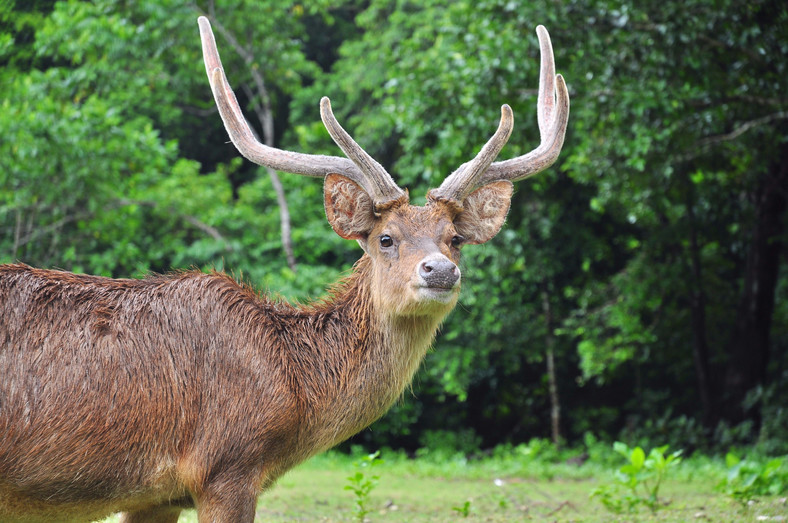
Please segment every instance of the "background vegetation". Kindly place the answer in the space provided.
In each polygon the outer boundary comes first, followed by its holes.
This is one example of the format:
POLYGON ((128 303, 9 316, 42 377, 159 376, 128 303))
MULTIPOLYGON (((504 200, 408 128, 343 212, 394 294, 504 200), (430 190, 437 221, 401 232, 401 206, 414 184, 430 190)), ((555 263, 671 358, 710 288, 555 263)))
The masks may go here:
POLYGON ((122 278, 189 267, 225 269, 260 289, 299 299, 317 296, 361 255, 359 247, 334 235, 324 219, 320 181, 268 172, 241 159, 228 141, 212 99, 202 63, 196 17, 207 13, 212 19, 229 78, 261 138, 282 148, 339 155, 319 121, 317 101, 331 95, 336 114, 362 145, 389 169, 416 200, 480 148, 495 128, 501 103, 512 105, 518 122, 502 158, 520 155, 538 144, 535 109, 539 57, 534 27, 541 22, 551 31, 558 69, 567 79, 573 104, 562 157, 550 170, 518 185, 506 227, 489 245, 465 249, 463 295, 409 393, 389 415, 354 440, 371 448, 446 448, 462 452, 549 437, 576 446, 590 437, 685 450, 721 450, 755 443, 765 454, 788 454, 788 278, 785 247, 788 186, 788 9, 781 1, 683 0, 529 2, 506 0, 360 0, 183 2, 174 0, 0 1, 0 259, 122 278))

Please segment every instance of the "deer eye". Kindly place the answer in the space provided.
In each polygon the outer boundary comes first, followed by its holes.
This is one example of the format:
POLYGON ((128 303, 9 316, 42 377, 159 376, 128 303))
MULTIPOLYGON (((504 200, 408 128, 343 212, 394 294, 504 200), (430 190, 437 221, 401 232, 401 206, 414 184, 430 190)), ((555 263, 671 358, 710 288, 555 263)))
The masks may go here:
POLYGON ((464 243, 465 239, 463 236, 459 235, 455 235, 451 240, 451 245, 456 248, 458 248, 464 243))
POLYGON ((390 247, 393 245, 393 239, 388 235, 384 235, 380 236, 380 245, 385 248, 390 247))

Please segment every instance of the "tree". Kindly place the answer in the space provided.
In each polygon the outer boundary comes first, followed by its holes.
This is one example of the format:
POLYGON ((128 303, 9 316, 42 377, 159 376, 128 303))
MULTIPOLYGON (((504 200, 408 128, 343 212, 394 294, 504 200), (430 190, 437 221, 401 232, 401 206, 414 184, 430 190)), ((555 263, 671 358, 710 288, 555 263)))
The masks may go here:
MULTIPOLYGON (((177 2, 138 2, 128 6, 112 2, 57 2, 48 10, 30 12, 9 8, 8 41, 26 41, 29 45, 8 47, 8 64, 18 64, 3 71, 5 112, 0 127, 16 139, 4 143, 4 170, 0 193, 5 200, 1 219, 8 232, 3 258, 111 275, 128 275, 180 266, 254 265, 261 268, 251 273, 260 281, 282 264, 274 244, 287 243, 271 228, 276 222, 274 191, 247 190, 258 167, 241 163, 232 147, 216 147, 227 139, 208 89, 195 23, 201 7, 177 2)), ((295 89, 315 67, 303 56, 303 9, 297 5, 224 5, 219 14, 230 29, 236 25, 259 47, 248 52, 263 62, 248 65, 231 54, 226 66, 263 81, 271 92, 269 110, 278 103, 286 108, 286 93, 295 89)), ((315 287, 308 273, 299 292, 315 287)), ((254 84, 239 74, 242 86, 254 84)))
MULTIPOLYGON (((617 1, 538 4, 494 1, 474 2, 373 2, 357 19, 364 35, 344 44, 332 72, 296 98, 297 103, 327 91, 369 149, 418 193, 467 159, 489 134, 498 104, 510 103, 521 122, 504 154, 517 155, 533 141, 532 116, 536 64, 533 25, 543 22, 554 37, 558 68, 568 80, 573 102, 570 133, 555 176, 543 175, 519 191, 534 191, 538 198, 516 197, 507 231, 483 256, 469 254, 470 264, 485 274, 479 288, 491 316, 474 319, 473 312, 453 315, 427 369, 426 390, 442 390, 464 400, 476 389, 499 390, 514 362, 537 362, 552 338, 539 327, 546 323, 532 307, 544 301, 531 289, 551 289, 548 303, 560 347, 577 346, 586 388, 595 380, 606 387, 635 388, 634 398, 617 417, 619 425, 626 415, 671 411, 701 416, 710 429, 720 420, 740 421, 746 392, 780 378, 766 363, 785 359, 786 340, 770 338, 774 293, 778 290, 785 187, 780 176, 786 121, 785 78, 786 9, 773 3, 648 2, 634 7, 617 1), (492 260, 505 260, 524 269, 509 273, 492 260), (561 215, 568 205, 581 206, 571 222, 561 215), (545 219, 544 241, 532 241, 539 228, 538 215, 545 219), (517 213, 531 204, 536 216, 517 213), (662 390, 683 391, 666 400, 662 390), (522 242, 521 255, 510 242, 522 242), (566 195, 577 190, 577 202, 566 195)), ((475 281, 463 299, 473 311, 475 281)), ((561 367, 573 364, 565 348, 561 367)))
MULTIPOLYGON (((606 88, 597 93, 599 103, 591 106, 597 121, 577 115, 589 124, 571 166, 575 178, 593 183, 618 163, 626 176, 608 177, 600 185, 598 206, 613 204, 642 230, 638 255, 648 261, 648 269, 660 273, 659 282, 644 276, 644 271, 630 271, 629 290, 635 292, 635 300, 618 294, 619 303, 641 304, 633 311, 642 325, 632 330, 632 343, 643 343, 642 333, 653 333, 657 342, 644 341, 653 347, 664 346, 676 324, 665 319, 666 312, 674 317, 684 305, 691 311, 682 329, 691 343, 698 393, 707 427, 714 427, 720 418, 735 422, 743 419, 742 405, 748 390, 768 384, 769 336, 780 255, 784 205, 778 195, 786 190, 785 179, 780 177, 786 138, 786 100, 779 97, 785 82, 786 9, 768 1, 748 4, 695 2, 689 3, 645 3, 635 8, 612 2, 599 9, 593 26, 595 34, 604 36, 600 46, 586 46, 587 59, 604 61, 593 80, 606 88), (627 140, 603 140, 615 125, 628 130, 627 140), (643 294, 661 297, 656 307, 648 306, 643 294), (725 381, 714 381, 724 368, 725 381), (761 285, 753 294, 754 282, 761 285)), ((611 343, 609 335, 599 346, 611 343)))
POLYGON ((251 119, 281 147, 313 153, 338 154, 318 118, 317 101, 329 94, 340 121, 417 199, 476 152, 494 130, 501 103, 513 106, 517 125, 502 158, 520 155, 539 142, 534 115, 539 52, 533 28, 541 22, 551 31, 558 70, 567 79, 573 106, 563 155, 549 171, 518 185, 506 227, 492 243, 464 250, 462 305, 450 317, 416 384, 417 392, 363 438, 374 443, 416 447, 454 430, 458 440, 486 445, 560 433, 570 441, 587 432, 646 438, 649 425, 687 440, 692 430, 699 446, 729 425, 761 427, 761 435, 788 430, 788 419, 778 411, 788 376, 788 282, 785 271, 788 111, 788 9, 775 2, 648 1, 635 6, 618 1, 522 2, 505 0, 371 1, 301 3, 47 2, 0 6, 0 133, 7 138, 0 143, 0 259, 119 276, 191 266, 225 269, 288 296, 316 296, 361 254, 355 246, 333 235, 324 222, 319 181, 282 175, 282 190, 291 209, 293 257, 300 261, 297 277, 282 254, 282 222, 271 178, 237 156, 215 112, 201 59, 195 19, 198 13, 212 13, 231 38, 222 46, 226 71, 251 119))

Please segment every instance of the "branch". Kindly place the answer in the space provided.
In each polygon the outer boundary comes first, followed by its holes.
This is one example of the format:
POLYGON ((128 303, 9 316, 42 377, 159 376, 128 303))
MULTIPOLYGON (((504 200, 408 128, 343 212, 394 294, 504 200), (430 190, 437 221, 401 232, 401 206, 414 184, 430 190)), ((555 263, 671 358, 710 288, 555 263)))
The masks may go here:
MULTIPOLYGON (((91 214, 84 211, 71 215, 67 215, 50 224, 33 229, 31 228, 29 232, 23 236, 15 238, 14 249, 14 254, 15 256, 18 249, 42 236, 58 230, 68 223, 80 220, 89 217, 91 214)), ((17 209, 18 220, 20 220, 19 216, 19 209, 17 209)))
POLYGON ((751 129, 759 126, 764 125, 776 120, 788 119, 788 111, 779 111, 779 112, 768 115, 746 122, 729 133, 707 137, 699 141, 697 145, 700 147, 704 147, 725 141, 732 141, 751 129))
MULTIPOLYGON (((57 230, 69 223, 90 218, 93 213, 84 210, 73 214, 67 215, 51 223, 32 230, 23 236, 19 233, 21 216, 18 208, 17 210, 17 222, 15 232, 14 254, 18 248, 19 248, 44 235, 48 234, 57 230)), ((203 222, 194 216, 180 213, 174 213, 176 217, 180 218, 204 232, 216 240, 224 243, 228 250, 231 250, 230 245, 217 229, 203 222)), ((106 211, 126 206, 137 205, 148 207, 158 207, 157 203, 150 201, 129 200, 122 197, 106 207, 106 211)), ((168 209, 172 212, 174 209, 168 209)))
POLYGON ((783 107, 788 105, 788 98, 767 97, 744 94, 734 94, 725 96, 717 97, 711 100, 705 98, 689 99, 686 104, 693 109, 706 109, 712 107, 717 107, 726 104, 731 104, 745 102, 765 106, 783 107))
POLYGON ((764 97, 755 96, 742 94, 738 94, 733 97, 735 99, 740 99, 749 102, 756 103, 762 105, 770 105, 783 106, 788 104, 788 98, 764 97))
POLYGON ((764 57, 746 46, 733 46, 728 43, 708 36, 704 34, 697 35, 698 40, 706 43, 710 46, 727 50, 737 50, 745 54, 752 61, 764 63, 764 57))
POLYGON ((195 217, 191 215, 181 215, 182 218, 187 222, 206 233, 216 240, 224 243, 229 246, 225 239, 217 229, 201 221, 195 217))
MULTIPOLYGON (((168 210, 178 218, 180 218, 207 234, 217 241, 224 243, 227 250, 231 252, 232 248, 230 244, 218 229, 203 222, 193 215, 178 213, 171 206, 168 210)), ((154 208, 160 206, 156 202, 143 200, 133 200, 123 198, 116 200, 117 207, 136 205, 154 208)))
POLYGON ((765 125, 774 121, 788 119, 788 111, 779 111, 744 123, 732 131, 728 133, 706 137, 699 140, 692 149, 692 152, 677 156, 676 161, 681 162, 688 161, 698 157, 710 147, 720 143, 734 140, 755 127, 765 125))

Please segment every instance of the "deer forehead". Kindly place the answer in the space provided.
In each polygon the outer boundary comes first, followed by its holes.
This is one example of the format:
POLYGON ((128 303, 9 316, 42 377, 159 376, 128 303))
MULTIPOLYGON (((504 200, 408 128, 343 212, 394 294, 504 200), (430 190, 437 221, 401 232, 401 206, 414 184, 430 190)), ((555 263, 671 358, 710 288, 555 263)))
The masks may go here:
POLYGON ((444 205, 429 205, 422 207, 407 204, 391 210, 382 214, 376 226, 373 230, 373 234, 385 234, 396 235, 400 240, 417 242, 429 238, 438 240, 454 231, 453 223, 454 213, 444 205))

